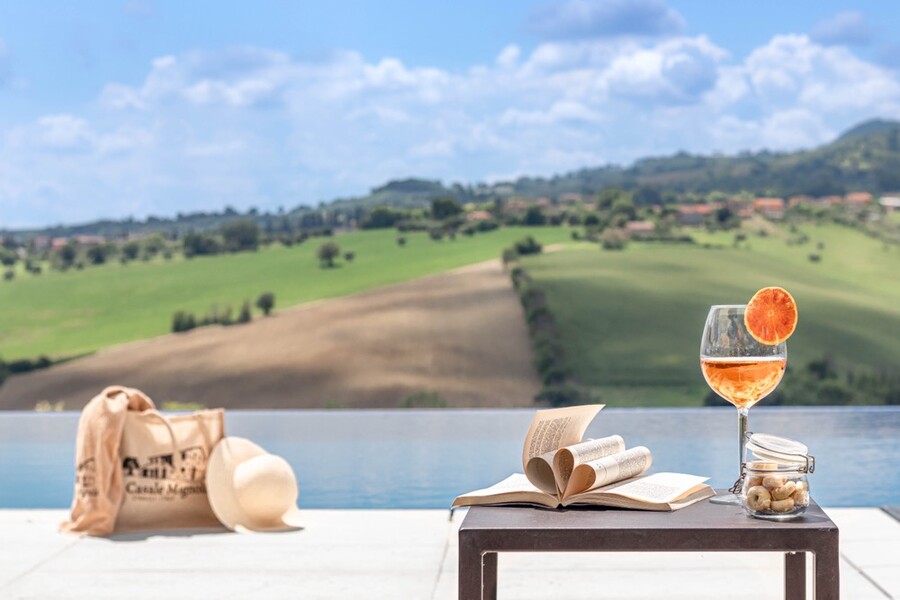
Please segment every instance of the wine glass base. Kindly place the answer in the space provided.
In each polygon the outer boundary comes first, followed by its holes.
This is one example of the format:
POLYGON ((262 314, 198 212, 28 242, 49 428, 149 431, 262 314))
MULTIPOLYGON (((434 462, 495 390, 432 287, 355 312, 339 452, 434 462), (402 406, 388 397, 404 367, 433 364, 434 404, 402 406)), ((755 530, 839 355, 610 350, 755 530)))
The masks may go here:
POLYGON ((736 494, 732 493, 728 493, 724 494, 717 494, 716 496, 712 496, 708 501, 713 504, 726 505, 740 505, 742 504, 740 496, 736 494))

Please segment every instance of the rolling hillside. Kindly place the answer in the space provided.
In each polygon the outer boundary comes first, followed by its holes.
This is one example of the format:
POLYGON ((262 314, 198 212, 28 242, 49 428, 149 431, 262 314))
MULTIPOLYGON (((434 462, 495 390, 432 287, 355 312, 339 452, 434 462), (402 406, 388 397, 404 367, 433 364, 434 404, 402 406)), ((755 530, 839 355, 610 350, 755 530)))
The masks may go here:
POLYGON ((135 262, 125 266, 114 264, 65 272, 52 271, 38 277, 24 277, 3 283, 0 298, 0 348, 4 359, 28 358, 43 354, 55 357, 77 355, 113 345, 169 333, 174 311, 187 310, 202 316, 214 306, 221 310, 228 304, 236 313, 245 298, 253 302, 263 291, 276 294, 276 310, 309 301, 342 296, 437 273, 498 257, 502 249, 528 233, 549 244, 569 239, 567 228, 504 228, 493 232, 437 242, 430 240, 426 234, 408 234, 405 246, 396 244, 396 232, 387 230, 355 232, 334 237, 343 252, 355 251, 354 261, 339 260, 336 269, 321 269, 315 255, 321 239, 287 248, 277 244, 259 251, 172 261, 135 262))
POLYGON ((497 259, 449 272, 350 296, 301 305, 246 324, 229 327, 213 326, 126 344, 44 370, 10 377, 0 389, 0 410, 18 409, 31 410, 41 401, 75 411, 108 385, 118 383, 142 389, 158 403, 175 402, 234 408, 336 408, 501 407, 530 406, 539 386, 532 365, 527 335, 517 298, 497 259))
POLYGON ((803 227, 811 241, 801 245, 787 245, 787 235, 750 236, 747 242, 733 248, 733 234, 707 234, 699 236, 703 242, 720 245, 710 249, 697 245, 630 244, 623 252, 600 252, 595 245, 524 259, 525 268, 547 295, 549 306, 559 326, 567 360, 577 381, 595 389, 610 405, 697 405, 709 391, 699 371, 699 340, 709 305, 746 302, 759 287, 778 284, 793 292, 800 310, 799 326, 788 344, 789 371, 829 355, 840 368, 863 369, 870 372, 895 369, 900 362, 900 283, 896 267, 900 251, 852 230, 833 226, 803 227), (822 243, 821 262, 812 264, 807 256, 822 243))

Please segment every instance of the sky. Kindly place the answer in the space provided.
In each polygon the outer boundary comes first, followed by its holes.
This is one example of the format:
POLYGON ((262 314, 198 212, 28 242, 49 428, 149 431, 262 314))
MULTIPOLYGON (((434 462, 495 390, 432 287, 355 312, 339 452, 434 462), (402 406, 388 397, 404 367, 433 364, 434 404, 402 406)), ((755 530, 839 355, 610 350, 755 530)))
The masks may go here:
POLYGON ((714 3, 689 0, 513 0, 434 2, 403 0, 256 1, 251 2, 129 0, 86 2, 8 2, 0 4, 0 229, 210 210, 276 210, 363 194, 392 179, 419 177, 466 184, 554 174, 682 151, 702 153, 801 149, 826 143, 848 128, 871 117, 900 119, 900 43, 893 34, 900 19, 900 3, 879 1, 714 3))

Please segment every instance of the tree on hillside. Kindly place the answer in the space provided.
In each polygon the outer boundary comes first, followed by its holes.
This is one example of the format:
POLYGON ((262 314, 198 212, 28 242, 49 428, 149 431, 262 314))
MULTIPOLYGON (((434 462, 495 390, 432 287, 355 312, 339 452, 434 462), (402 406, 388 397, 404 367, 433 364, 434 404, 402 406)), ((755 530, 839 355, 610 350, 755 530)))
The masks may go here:
POLYGON ((462 212, 463 210, 462 206, 453 198, 438 198, 432 201, 431 211, 434 219, 441 220, 454 216, 462 212))
POLYGON ((18 260, 18 256, 14 250, 8 250, 4 248, 0 248, 0 263, 4 266, 13 266, 18 260))
POLYGON ((58 255, 63 268, 69 268, 74 262, 77 256, 77 251, 75 245, 71 243, 69 243, 59 249, 58 255))
POLYGON ((275 298, 274 294, 270 292, 266 292, 259 296, 256 302, 256 306, 263 311, 265 316, 269 316, 270 313, 275 304, 275 298))
POLYGON ((196 255, 212 255, 221 252, 221 245, 215 237, 200 233, 191 232, 185 235, 182 242, 183 246, 183 251, 186 258, 190 258, 196 255))
POLYGON ((527 226, 543 226, 546 222, 546 218, 543 212, 539 206, 530 206, 527 210, 523 222, 523 224, 527 226))
POLYGON ((143 244, 144 252, 149 256, 155 256, 165 249, 166 245, 162 235, 157 233, 149 236, 143 240, 143 244))
POLYGON ((330 268, 334 266, 334 259, 340 255, 340 247, 334 242, 326 242, 319 247, 317 254, 320 262, 320 266, 330 268))
POLYGON ((132 240, 127 242, 122 246, 121 250, 123 258, 129 260, 135 260, 140 252, 140 244, 136 241, 132 240))
POLYGON ((103 264, 107 261, 108 256, 112 254, 112 248, 105 244, 100 244, 88 248, 86 255, 88 259, 92 264, 97 265, 103 264))
POLYGON ((402 212, 386 206, 378 206, 371 211, 361 223, 361 227, 364 229, 389 228, 394 226, 397 222, 403 219, 406 215, 402 212))
POLYGON ((220 230, 224 241, 225 250, 229 252, 254 251, 258 249, 259 243, 259 228, 255 221, 247 219, 242 219, 227 223, 221 226, 220 230))

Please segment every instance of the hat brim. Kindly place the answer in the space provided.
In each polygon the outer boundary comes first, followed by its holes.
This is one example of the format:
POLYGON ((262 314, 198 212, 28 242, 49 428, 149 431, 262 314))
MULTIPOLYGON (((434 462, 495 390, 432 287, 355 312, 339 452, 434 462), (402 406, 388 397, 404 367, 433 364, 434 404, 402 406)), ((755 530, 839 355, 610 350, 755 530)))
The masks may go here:
POLYGON ((268 454, 264 449, 244 438, 226 437, 218 442, 211 452, 207 467, 206 484, 209 502, 213 512, 222 525, 231 530, 245 533, 256 532, 272 532, 297 530, 303 528, 299 509, 295 506, 290 509, 276 521, 262 522, 254 519, 243 510, 236 495, 234 483, 234 475, 237 465, 253 457, 268 454))

